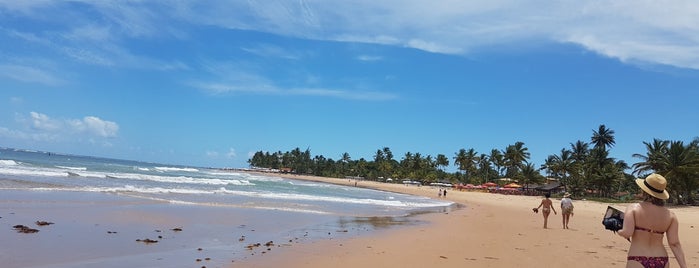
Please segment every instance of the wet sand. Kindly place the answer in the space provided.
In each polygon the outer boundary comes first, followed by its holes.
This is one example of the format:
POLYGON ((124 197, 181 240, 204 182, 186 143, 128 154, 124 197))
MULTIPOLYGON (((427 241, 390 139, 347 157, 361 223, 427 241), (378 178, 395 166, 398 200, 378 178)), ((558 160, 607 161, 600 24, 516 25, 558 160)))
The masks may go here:
POLYGON ((0 190, 0 268, 21 267, 224 267, 249 258, 254 259, 279 250, 314 240, 324 240, 370 233, 382 223, 325 216, 319 216, 283 211, 177 204, 113 194, 99 193, 48 191, 0 190))
MULTIPOLYGON (((288 248, 261 258, 251 259, 234 267, 466 267, 625 267, 629 242, 602 227, 601 220, 608 205, 624 210, 627 204, 608 204, 574 199, 575 213, 569 225, 570 229, 563 229, 560 214, 550 216, 548 229, 543 228, 542 213, 533 213, 532 208, 538 206, 541 199, 537 197, 506 195, 477 192, 448 191, 447 199, 463 204, 466 208, 446 213, 425 214, 418 217, 430 224, 382 231, 370 236, 360 236, 346 239, 322 240, 288 248)), ((671 209, 679 216, 681 240, 689 267, 697 267, 699 262, 699 217, 699 207, 676 207, 671 209)), ((364 181, 360 181, 357 186, 438 198, 436 188, 409 186, 364 181)), ((289 178, 328 182, 353 186, 355 182, 339 179, 284 175, 289 178)), ((673 267, 678 266, 668 249, 673 267)), ((554 199, 554 204, 559 206, 559 199, 554 199)))
MULTIPOLYGON (((592 267, 624 267, 628 241, 602 228, 601 218, 608 204, 574 200, 576 208, 569 230, 562 229, 560 215, 551 215, 548 229, 542 229, 542 214, 534 214, 531 209, 539 204, 540 198, 472 192, 448 191, 447 199, 463 205, 461 209, 417 215, 397 228, 393 220, 380 217, 360 219, 342 219, 319 226, 319 218, 280 211, 264 211, 177 204, 104 193, 46 192, 10 190, 0 190, 0 198, 0 262, 2 267, 333 267, 535 267, 543 266, 592 267), (37 229, 38 233, 19 233, 14 225, 37 229), (314 226, 292 233, 285 231, 288 226, 314 226), (54 224, 39 226, 35 221, 46 221, 54 224)), ((672 208, 680 219, 680 233, 689 267, 696 267, 699 262, 699 226, 699 207, 672 208)), ((437 198, 437 188, 360 181, 356 186, 437 198)), ((285 175, 284 177, 355 186, 352 180, 285 175)), ((625 204, 611 204, 623 210, 625 204)))

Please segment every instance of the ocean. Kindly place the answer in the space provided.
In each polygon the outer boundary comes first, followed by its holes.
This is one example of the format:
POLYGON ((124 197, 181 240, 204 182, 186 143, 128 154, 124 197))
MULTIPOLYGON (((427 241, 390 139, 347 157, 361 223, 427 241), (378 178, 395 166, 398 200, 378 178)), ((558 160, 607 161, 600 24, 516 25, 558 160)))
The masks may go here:
POLYGON ((54 191, 91 192, 120 195, 197 206, 211 206, 294 212, 302 214, 311 214, 348 217, 404 216, 425 211, 438 211, 453 204, 449 202, 420 197, 361 188, 287 179, 270 175, 254 175, 249 173, 207 168, 182 166, 103 158, 4 148, 0 148, 0 189, 35 191, 54 191))

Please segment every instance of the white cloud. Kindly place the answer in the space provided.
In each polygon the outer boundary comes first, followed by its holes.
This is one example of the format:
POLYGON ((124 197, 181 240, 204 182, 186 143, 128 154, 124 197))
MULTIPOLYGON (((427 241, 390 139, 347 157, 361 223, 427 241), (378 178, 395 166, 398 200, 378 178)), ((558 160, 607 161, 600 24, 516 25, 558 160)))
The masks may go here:
MULTIPOLYGON (((108 42, 117 47, 119 38, 150 38, 159 36, 186 37, 186 26, 212 26, 230 29, 249 30, 307 39, 347 42, 361 42, 414 48, 436 53, 465 55, 494 45, 556 42, 577 44, 596 53, 628 62, 645 62, 699 69, 699 2, 691 0, 659 1, 620 0, 616 1, 571 1, 557 2, 537 0, 531 1, 506 0, 476 1, 443 0, 426 2, 421 0, 362 0, 286 1, 282 0, 218 1, 190 1, 84 1, 80 9, 72 2, 40 1, 0 1, 0 11, 43 20, 46 13, 65 13, 71 15, 48 18, 68 29, 64 38, 57 41, 82 40, 92 42, 108 42), (96 22, 94 16, 103 18, 96 22)), ((124 50, 86 48, 76 41, 66 45, 68 55, 77 59, 102 63, 107 59, 118 59, 124 54, 132 57, 130 63, 147 56, 132 55, 124 50)), ((247 48, 249 52, 286 57, 296 57, 274 47, 247 48)), ((18 33, 18 37, 28 40, 42 40, 45 36, 18 33)))
POLYGON ((371 43, 409 47, 437 53, 456 54, 465 54, 494 45, 528 42, 544 43, 553 42, 574 43, 605 56, 632 62, 639 61, 699 69, 699 15, 699 2, 689 0, 673 1, 671 5, 662 1, 640 1, 631 0, 609 1, 570 1, 561 3, 546 1, 525 2, 513 0, 481 1, 467 1, 447 0, 427 2, 419 0, 389 0, 383 1, 363 0, 351 1, 258 1, 214 3, 205 8, 195 2, 180 2, 177 17, 195 24, 217 25, 221 27, 259 31, 310 39, 371 43))
POLYGON ((379 61, 383 59, 381 56, 363 55, 361 55, 357 57, 358 60, 363 61, 368 61, 366 62, 373 61, 379 61))
MULTIPOLYGON (((204 69, 215 77, 208 81, 196 81, 188 83, 189 86, 217 95, 224 94, 254 94, 276 96, 305 96, 330 97, 342 99, 383 101, 386 100, 396 99, 397 95, 375 91, 360 90, 354 89, 338 89, 326 88, 321 86, 295 87, 280 85, 272 80, 254 72, 253 67, 248 70, 243 70, 242 64, 228 63, 215 63, 212 62, 205 64, 204 69)), ((309 84, 318 83, 319 79, 314 76, 310 76, 306 81, 309 84)))
POLYGON ((119 128, 117 124, 113 122, 103 120, 97 117, 91 116, 85 116, 82 120, 74 119, 68 121, 68 125, 74 128, 75 130, 99 137, 108 138, 116 137, 119 128))
POLYGON ((236 152, 234 148, 229 148, 229 150, 226 154, 227 157, 230 158, 235 158, 237 156, 236 152))
POLYGON ((67 140, 84 138, 89 140, 92 139, 94 143, 98 143, 93 139, 115 138, 118 134, 119 127, 117 123, 101 119, 94 116, 87 116, 81 119, 57 119, 41 113, 35 112, 30 112, 28 119, 19 115, 18 121, 27 123, 30 128, 27 130, 13 130, 7 129, 3 131, 4 135, 11 136, 15 138, 28 138, 45 141, 48 140, 67 140))
POLYGON ((51 119, 47 115, 35 112, 31 112, 30 115, 31 120, 31 124, 33 128, 38 130, 52 132, 56 131, 60 129, 62 124, 60 121, 51 119))
POLYGON ((293 51, 277 46, 269 44, 261 44, 255 47, 247 47, 241 48, 242 50, 252 54, 257 55, 263 57, 271 57, 287 59, 292 60, 296 60, 301 58, 301 53, 293 51))

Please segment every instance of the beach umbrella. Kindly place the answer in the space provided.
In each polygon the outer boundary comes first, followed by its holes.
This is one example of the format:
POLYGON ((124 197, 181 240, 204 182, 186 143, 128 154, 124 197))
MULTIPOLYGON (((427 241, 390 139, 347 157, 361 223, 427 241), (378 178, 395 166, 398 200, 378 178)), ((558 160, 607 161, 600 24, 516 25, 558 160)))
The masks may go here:
POLYGON ((522 186, 518 184, 514 183, 511 183, 504 186, 506 188, 521 188, 522 186))
POLYGON ((497 186, 497 184, 492 182, 489 182, 485 183, 481 186, 488 187, 493 187, 497 186))

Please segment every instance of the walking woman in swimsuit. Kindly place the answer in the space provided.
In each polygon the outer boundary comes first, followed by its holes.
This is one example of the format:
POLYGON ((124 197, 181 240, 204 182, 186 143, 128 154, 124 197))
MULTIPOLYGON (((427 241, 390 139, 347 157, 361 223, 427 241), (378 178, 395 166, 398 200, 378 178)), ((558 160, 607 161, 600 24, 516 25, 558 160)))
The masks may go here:
POLYGON ((681 246, 678 233, 679 225, 676 215, 671 211, 664 207, 665 201, 670 197, 666 189, 667 183, 666 179, 658 174, 652 174, 644 179, 637 179, 636 182, 643 191, 643 202, 629 205, 626 210, 624 216, 623 228, 617 232, 624 238, 631 239, 631 244, 628 252, 626 268, 636 267, 640 268, 669 267, 669 261, 667 252, 663 243, 663 236, 667 237, 668 244, 681 268, 686 268, 685 256, 681 246))
POLYGON ((553 210, 554 214, 557 214, 553 206, 553 205, 552 201, 548 198, 550 198, 550 193, 549 192, 545 193, 545 199, 542 200, 538 207, 533 210, 537 213, 539 208, 543 207, 542 212, 544 219, 544 223, 543 228, 546 229, 547 227, 548 216, 550 215, 550 211, 553 210))

